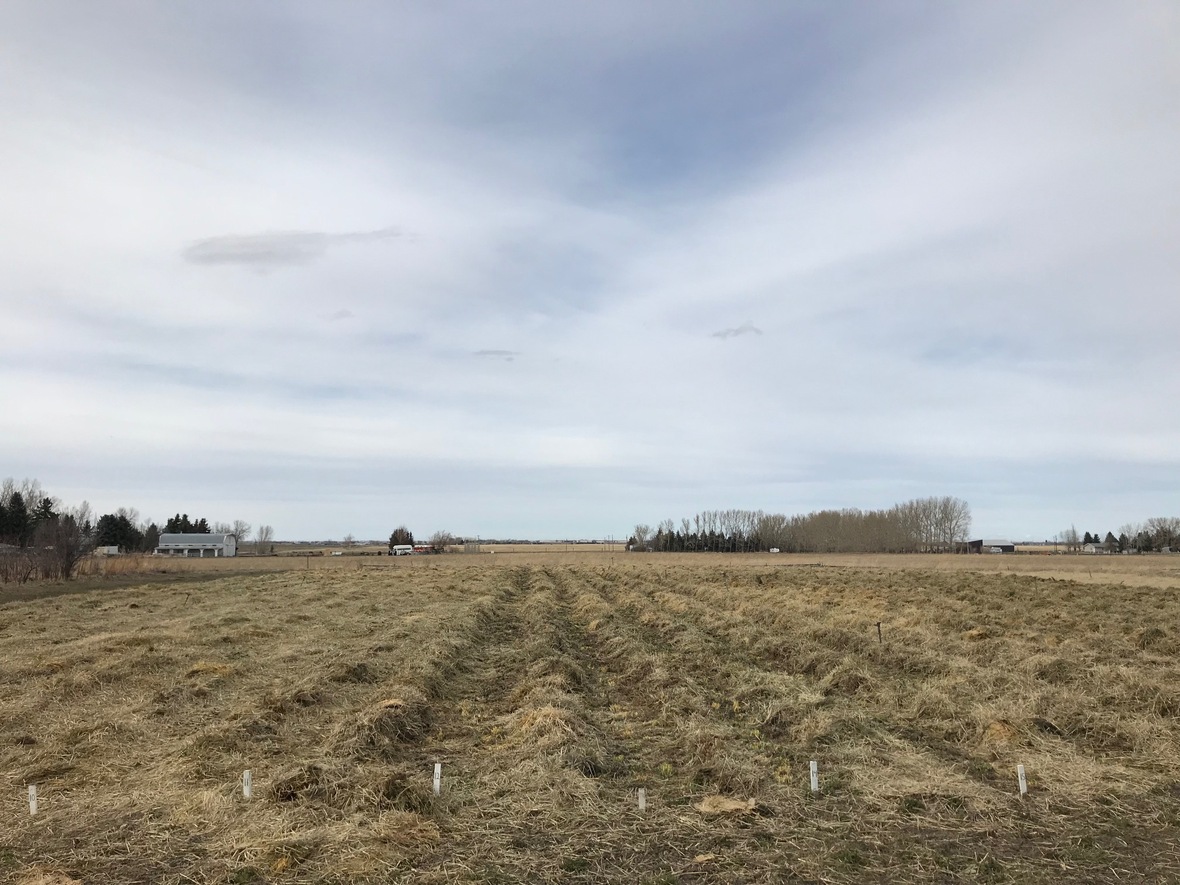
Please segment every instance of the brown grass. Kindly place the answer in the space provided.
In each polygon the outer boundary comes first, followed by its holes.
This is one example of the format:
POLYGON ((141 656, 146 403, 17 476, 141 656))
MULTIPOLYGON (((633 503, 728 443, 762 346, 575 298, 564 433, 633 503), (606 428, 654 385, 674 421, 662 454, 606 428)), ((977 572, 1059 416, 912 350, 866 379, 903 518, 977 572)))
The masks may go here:
POLYGON ((0 881, 31 882, 562 882, 1174 881, 1180 878, 1180 606, 1168 557, 1111 557, 1110 572, 1075 557, 784 557, 652 556, 536 551, 498 555, 310 560, 174 563, 186 580, 171 573, 124 588, 96 582, 89 591, 0 604, 0 797, 0 881), (40 814, 30 818, 23 800, 28 782, 39 787, 40 814), (1030 796, 1016 796, 1015 764, 1028 767, 1030 796), (808 760, 819 760, 823 792, 810 795, 808 760), (247 767, 254 775, 254 800, 243 799, 239 779, 247 767), (1043 561, 1084 581, 1033 574, 1043 561), (430 791, 434 762, 443 762, 443 795, 430 791), (648 792, 647 812, 635 806, 639 786, 648 792))

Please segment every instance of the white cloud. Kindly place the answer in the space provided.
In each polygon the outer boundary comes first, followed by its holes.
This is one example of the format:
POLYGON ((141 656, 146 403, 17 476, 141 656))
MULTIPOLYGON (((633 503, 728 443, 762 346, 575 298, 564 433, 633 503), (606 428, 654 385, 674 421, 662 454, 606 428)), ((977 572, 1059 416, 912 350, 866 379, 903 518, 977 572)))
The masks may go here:
POLYGON ((5 472, 34 475, 62 497, 90 496, 97 506, 184 509, 186 495, 239 502, 287 535, 382 534, 392 485, 421 520, 486 534, 594 534, 707 506, 874 506, 922 493, 962 494, 997 521, 1029 526, 1131 506, 1088 478, 1095 471, 1177 475, 1177 413, 1161 406, 1180 362, 1175 347, 1180 123, 1168 104, 1180 81, 1163 4, 1141 4, 1132 15, 1101 3, 952 7, 933 15, 878 11, 861 20, 748 5, 687 15, 679 5, 500 12, 457 34, 443 14, 372 7, 363 19, 312 5, 275 9, 211 3, 184 25, 164 6, 131 19, 114 6, 59 19, 39 4, 12 5, 1 22, 14 39, 0 87, 7 110, 1 137, 0 404, 5 472), (180 468, 157 503, 152 478, 172 461, 209 467, 197 480, 180 468))

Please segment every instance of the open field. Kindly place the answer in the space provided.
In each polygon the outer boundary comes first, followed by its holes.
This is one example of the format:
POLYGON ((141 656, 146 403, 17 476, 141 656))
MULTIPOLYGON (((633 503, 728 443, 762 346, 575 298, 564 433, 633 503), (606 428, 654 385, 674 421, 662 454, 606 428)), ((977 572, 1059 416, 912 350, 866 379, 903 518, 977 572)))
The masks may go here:
POLYGON ((476 556, 233 560, 165 563, 161 575, 97 577, 64 595, 19 599, 0 588, 0 881, 53 883, 518 882, 1175 882, 1180 873, 1180 560, 1164 557, 839 557, 641 555, 528 550, 476 556), (822 794, 809 792, 808 761, 819 761, 822 794), (1027 767, 1031 794, 1017 797, 1016 764, 1027 767), (39 785, 39 814, 29 816, 24 787, 39 785), (431 795, 431 769, 443 762, 442 796, 431 795), (241 771, 253 771, 254 799, 241 797, 241 771))
POLYGON ((616 546, 543 545, 484 545, 481 554, 449 554, 445 556, 391 557, 353 551, 340 555, 298 555, 289 551, 273 556, 244 556, 223 559, 177 558, 145 555, 89 558, 80 569, 78 580, 64 584, 0 585, 0 602, 138 585, 150 580, 163 583, 272 572, 328 570, 332 572, 380 568, 411 569, 446 563, 451 567, 506 567, 512 565, 549 566, 568 563, 594 567, 622 565, 661 568, 674 564, 703 569, 718 567, 737 569, 818 565, 851 569, 991 573, 1029 576, 1088 583, 1180 589, 1180 554, 1102 555, 1031 553, 1010 555, 892 554, 722 554, 700 553, 676 554, 628 554, 616 546))

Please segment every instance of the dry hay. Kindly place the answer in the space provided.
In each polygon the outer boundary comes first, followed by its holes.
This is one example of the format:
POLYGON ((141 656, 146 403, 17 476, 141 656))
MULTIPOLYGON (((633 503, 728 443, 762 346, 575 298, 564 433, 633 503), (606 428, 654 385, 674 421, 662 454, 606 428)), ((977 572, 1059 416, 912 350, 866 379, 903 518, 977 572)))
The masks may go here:
POLYGON ((19 797, 27 779, 43 790, 36 819, 14 803, 0 806, 0 880, 53 885, 156 881, 335 883, 528 881, 621 882, 927 881, 1179 881, 1180 667, 1175 658, 1180 600, 1148 587, 1074 583, 969 571, 937 558, 895 560, 910 571, 864 560, 821 567, 766 557, 593 557, 519 553, 498 557, 456 557, 233 576, 24 602, 0 608, 0 793, 19 797), (810 795, 806 765, 820 760, 821 794, 810 795), (1028 769, 1030 796, 1016 797, 1015 764, 1028 769), (254 773, 255 797, 246 804, 239 783, 243 768, 254 773), (443 795, 432 795, 431 769, 443 761, 443 795), (56 644, 28 643, 28 631, 43 629, 56 644), (635 807, 638 787, 647 789, 647 811, 635 807))
POLYGON ((756 810, 757 802, 753 798, 745 800, 714 794, 703 797, 694 807, 704 815, 743 815, 752 813, 756 810))
POLYGON ((34 868, 21 875, 16 881, 17 885, 83 885, 82 880, 72 878, 63 873, 39 868, 34 868))
POLYGON ((396 757, 405 744, 422 739, 429 732, 431 721, 431 708, 423 692, 408 686, 398 688, 396 696, 384 698, 339 725, 332 735, 332 744, 337 750, 363 756, 396 757))

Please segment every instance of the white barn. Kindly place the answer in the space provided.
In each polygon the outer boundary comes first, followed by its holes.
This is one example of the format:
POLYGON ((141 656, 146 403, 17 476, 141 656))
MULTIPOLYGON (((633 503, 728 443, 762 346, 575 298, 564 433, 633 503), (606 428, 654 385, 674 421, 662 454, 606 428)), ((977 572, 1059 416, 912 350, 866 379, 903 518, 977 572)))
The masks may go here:
POLYGON ((166 533, 160 535, 159 543, 155 551, 157 555, 197 557, 232 557, 237 555, 237 539, 234 534, 206 533, 166 533))

